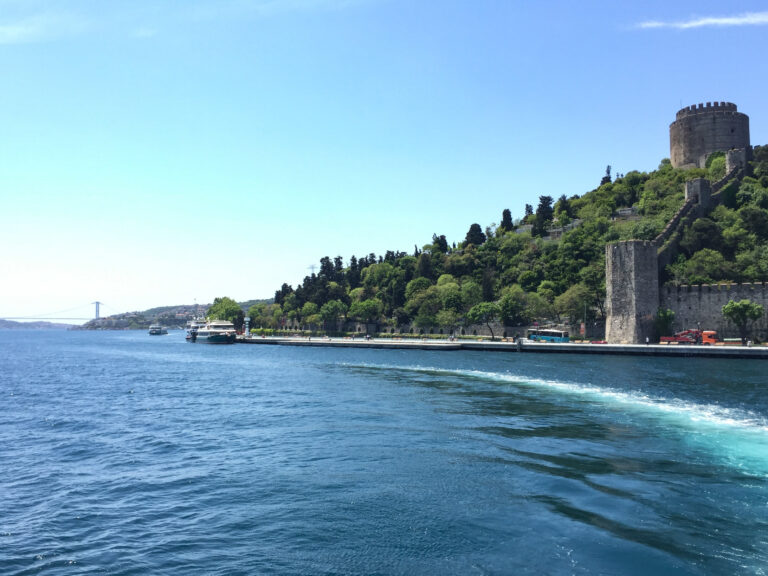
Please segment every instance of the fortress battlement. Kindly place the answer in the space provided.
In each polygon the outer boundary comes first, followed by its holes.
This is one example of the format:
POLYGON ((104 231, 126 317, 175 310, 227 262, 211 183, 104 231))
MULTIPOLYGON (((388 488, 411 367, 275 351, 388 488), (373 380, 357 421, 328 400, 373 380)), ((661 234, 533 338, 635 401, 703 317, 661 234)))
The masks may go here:
POLYGON ((708 157, 715 152, 733 149, 748 149, 750 145, 748 116, 738 111, 735 104, 728 102, 706 102, 686 107, 677 112, 676 119, 669 125, 670 141, 670 159, 673 167, 678 168, 693 167, 704 168, 708 157))
POLYGON ((751 290, 763 290, 768 289, 768 283, 764 282, 747 282, 743 283, 725 282, 720 283, 694 285, 663 286, 664 293, 669 296, 673 294, 685 293, 694 294, 701 293, 706 294, 714 292, 741 292, 751 290))
POLYGON ((653 241, 643 240, 624 240, 622 241, 617 241, 610 244, 619 247, 629 247, 630 244, 633 247, 639 246, 645 248, 655 248, 655 245, 653 241))
POLYGON ((702 113, 710 113, 718 111, 731 112, 737 112, 737 105, 729 102, 708 102, 706 103, 700 103, 685 107, 680 110, 676 113, 676 120, 680 120, 681 118, 702 113))
MULTIPOLYGON (((685 183, 685 202, 653 241, 628 240, 607 244, 605 248, 606 316, 606 340, 610 343, 645 343, 655 335, 654 319, 659 308, 667 308, 674 313, 675 328, 679 330, 700 325, 726 335, 735 333, 736 328, 723 317, 722 308, 731 300, 749 299, 768 308, 768 283, 726 283, 697 285, 661 286, 667 270, 678 252, 683 228, 698 218, 708 215, 719 202, 723 186, 733 178, 741 179, 746 172, 751 153, 748 115, 738 112, 736 104, 728 102, 707 102, 687 107, 677 112, 677 120, 670 124, 670 161, 674 168, 705 168, 708 157, 715 152, 724 152, 726 175, 716 183, 698 177, 685 183)), ((753 326, 762 334, 768 334, 768 317, 764 317, 753 326)))
MULTIPOLYGON (((666 286, 661 289, 659 305, 674 312, 673 332, 699 326, 705 329, 715 330, 723 337, 734 336, 738 334, 736 326, 722 315, 722 308, 730 301, 738 301, 747 299, 768 308, 768 282, 728 283, 724 282, 716 284, 666 286)), ((768 330, 768 316, 764 316, 752 325, 756 334, 764 335, 768 330)))

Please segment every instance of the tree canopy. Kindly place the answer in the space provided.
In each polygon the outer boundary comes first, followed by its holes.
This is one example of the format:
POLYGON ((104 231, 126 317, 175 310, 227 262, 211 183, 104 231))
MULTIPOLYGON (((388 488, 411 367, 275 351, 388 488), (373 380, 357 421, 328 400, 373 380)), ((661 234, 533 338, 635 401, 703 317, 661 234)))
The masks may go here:
MULTIPOLYGON (((499 225, 472 223, 462 241, 451 243, 445 235, 433 233, 409 253, 390 249, 383 254, 351 255, 346 262, 341 256, 322 256, 318 271, 307 276, 295 287, 284 283, 276 292, 273 305, 262 303, 249 310, 253 326, 278 327, 285 325, 330 324, 345 318, 365 323, 386 322, 393 326, 437 327, 451 331, 476 319, 481 302, 498 306, 497 319, 506 325, 521 325, 531 322, 577 322, 604 317, 605 290, 605 243, 631 239, 653 240, 683 204, 685 180, 695 177, 717 177, 722 163, 715 156, 706 169, 675 170, 668 159, 662 160, 657 170, 648 173, 633 171, 604 179, 598 187, 584 194, 541 195, 535 210, 527 203, 518 220, 505 208, 499 225)), ((679 284, 727 281, 768 281, 768 148, 757 146, 754 150, 750 176, 727 184, 720 192, 721 203, 707 217, 698 219, 681 234, 678 256, 665 273, 669 282, 679 284)))
POLYGON ((228 297, 217 297, 207 311, 207 317, 212 320, 223 320, 232 322, 237 330, 242 330, 244 322, 244 312, 238 303, 234 300, 228 297))
POLYGON ((739 301, 730 300, 722 309, 722 312, 725 317, 733 322, 738 327, 743 344, 746 343, 748 336, 748 326, 750 321, 754 321, 760 319, 764 314, 764 307, 747 299, 743 299, 739 301))

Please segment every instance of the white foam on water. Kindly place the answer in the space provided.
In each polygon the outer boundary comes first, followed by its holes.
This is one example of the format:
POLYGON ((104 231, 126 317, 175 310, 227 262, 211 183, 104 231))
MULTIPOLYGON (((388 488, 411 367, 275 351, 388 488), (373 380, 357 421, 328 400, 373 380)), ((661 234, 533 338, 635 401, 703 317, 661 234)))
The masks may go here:
POLYGON ((624 391, 593 385, 558 380, 534 379, 522 375, 475 370, 450 369, 418 366, 376 365, 355 365, 347 364, 344 366, 462 377, 503 383, 519 387, 526 386, 581 398, 585 401, 629 410, 640 416, 663 416, 667 424, 685 434, 686 441, 694 440, 708 450, 716 452, 732 466, 768 476, 768 418, 747 410, 712 404, 699 403, 673 398, 656 397, 639 391, 624 391))

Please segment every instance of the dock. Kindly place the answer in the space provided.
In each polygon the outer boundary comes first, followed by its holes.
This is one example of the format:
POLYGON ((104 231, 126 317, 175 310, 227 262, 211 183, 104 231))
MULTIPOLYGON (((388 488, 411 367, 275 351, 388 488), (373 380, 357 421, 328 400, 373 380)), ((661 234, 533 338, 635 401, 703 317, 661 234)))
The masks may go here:
POLYGON ((468 350, 519 353, 549 353, 572 354, 621 355, 663 357, 683 357, 768 359, 768 346, 715 346, 693 345, 626 344, 566 343, 535 342, 521 339, 517 341, 463 340, 407 339, 377 338, 365 339, 314 337, 245 337, 239 336, 237 342, 242 344, 369 349, 400 349, 446 351, 468 350))

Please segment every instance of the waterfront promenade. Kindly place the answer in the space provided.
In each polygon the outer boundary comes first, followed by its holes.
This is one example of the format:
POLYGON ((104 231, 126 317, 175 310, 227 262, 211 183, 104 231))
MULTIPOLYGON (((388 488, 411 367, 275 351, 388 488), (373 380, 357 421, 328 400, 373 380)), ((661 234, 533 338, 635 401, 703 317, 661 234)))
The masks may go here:
POLYGON ((401 349, 450 351, 467 350, 500 352, 623 355, 678 357, 738 358, 747 359, 768 359, 768 346, 713 346, 691 345, 662 345, 656 344, 642 345, 576 343, 544 343, 525 340, 512 341, 468 340, 441 340, 419 339, 366 338, 284 337, 238 337, 238 343, 261 345, 359 348, 368 349, 401 349))

